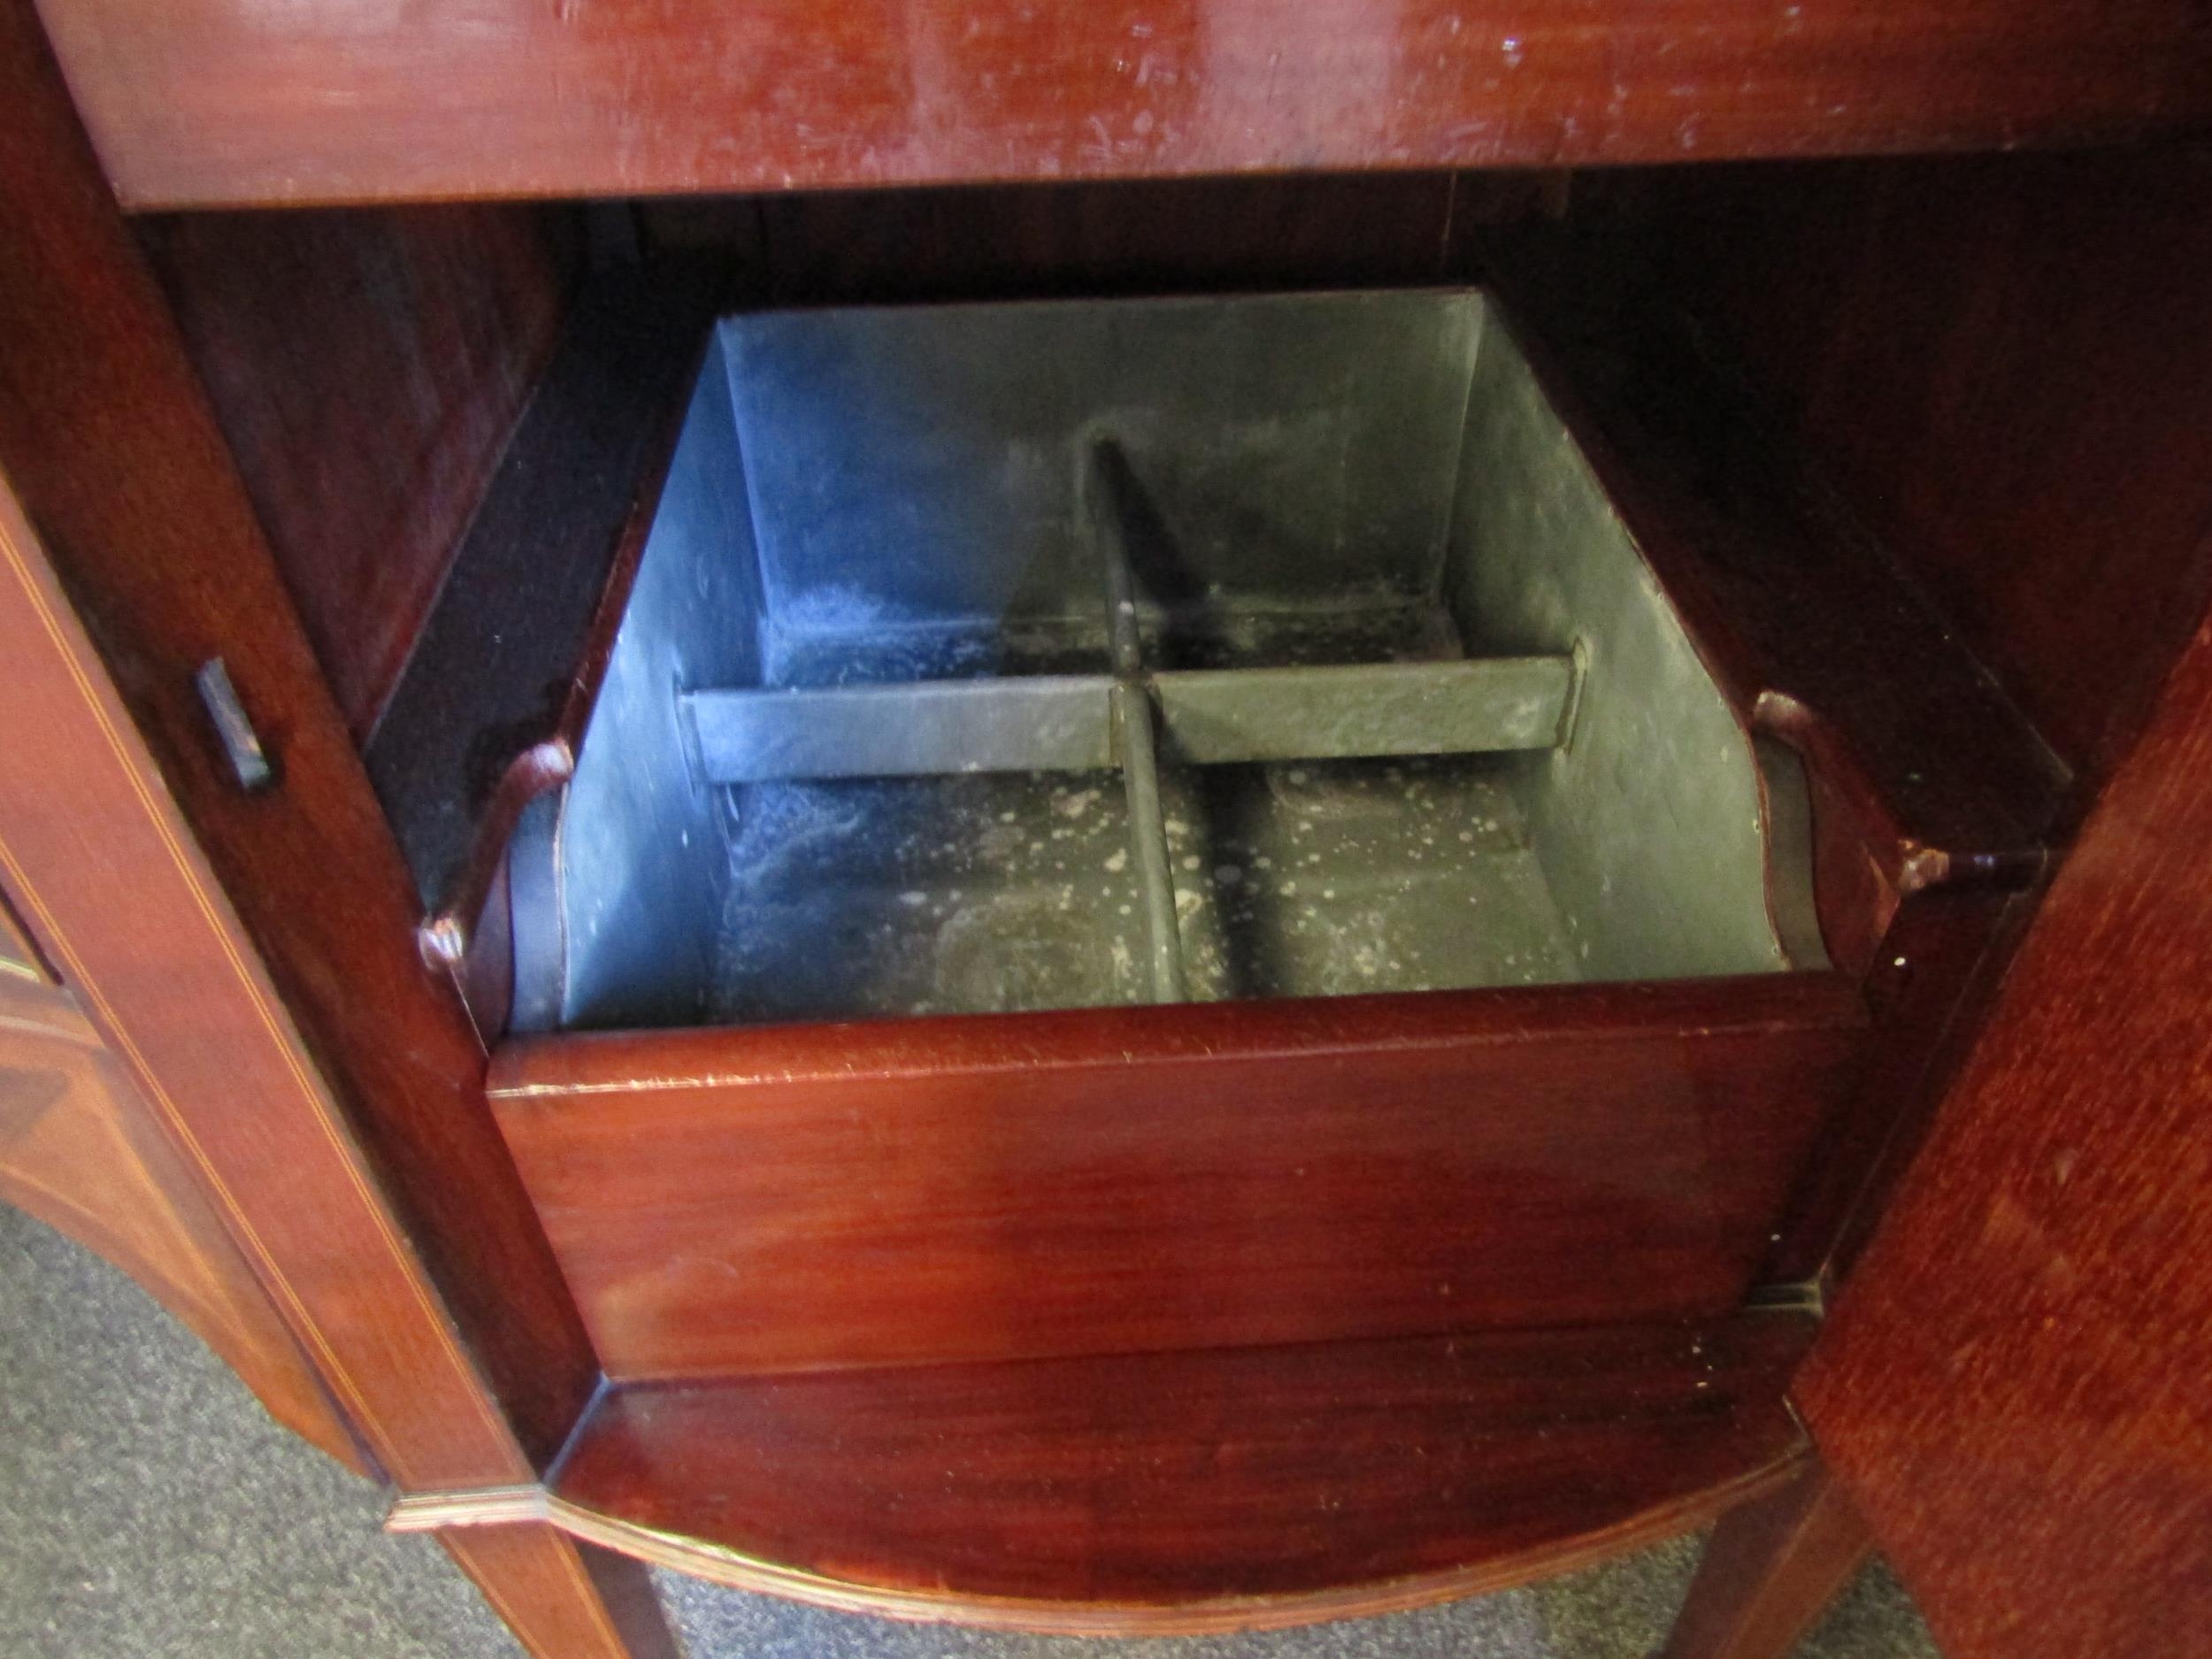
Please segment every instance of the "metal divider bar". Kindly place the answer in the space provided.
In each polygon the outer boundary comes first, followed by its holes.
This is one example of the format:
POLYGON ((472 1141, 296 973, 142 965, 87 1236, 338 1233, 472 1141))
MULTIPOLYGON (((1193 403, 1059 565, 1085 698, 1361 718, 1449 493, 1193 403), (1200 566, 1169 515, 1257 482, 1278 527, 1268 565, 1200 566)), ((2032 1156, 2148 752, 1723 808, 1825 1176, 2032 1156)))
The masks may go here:
MULTIPOLYGON (((1112 677, 1074 675, 929 681, 812 690, 703 690, 682 695, 703 779, 718 783, 986 772, 1102 771, 1117 764, 1112 677)), ((1165 749, 1181 763, 1197 765, 1549 749, 1561 741, 1576 670, 1564 655, 1458 661, 1154 672, 1148 676, 1165 749)))
POLYGON ((683 694, 680 702, 701 775, 709 783, 1119 768, 1126 794, 1130 841, 1148 926, 1153 995, 1162 1002, 1188 999, 1159 776, 1162 733, 1179 762, 1205 764, 1548 749, 1562 741, 1576 696, 1577 665, 1570 656, 1147 673, 1138 619, 1132 551, 1171 554, 1142 544, 1166 534, 1116 441, 1101 435, 1083 449, 1078 493, 1102 574, 1112 674, 1019 677, 805 690, 710 690, 683 694))
POLYGON ((1187 987, 1181 955, 1179 931, 1160 791, 1151 703, 1142 685, 1117 683, 1112 695, 1116 734, 1129 816, 1129 832, 1140 881, 1151 949, 1151 975, 1155 997, 1163 1002, 1187 1001, 1187 987))
POLYGON ((1561 655, 1491 659, 1158 672, 1150 678, 1170 745, 1179 760, 1206 764, 1549 749, 1560 742, 1576 674, 1571 657, 1561 655))
POLYGON ((1151 949, 1151 975, 1155 997, 1161 1002, 1187 1001, 1170 853, 1162 804, 1152 699, 1145 677, 1127 542, 1133 478, 1117 442, 1100 437, 1087 449, 1079 488, 1103 572, 1110 656, 1116 679, 1111 701, 1116 749, 1125 786, 1132 849, 1140 881, 1151 949))
POLYGON ((702 775, 712 783, 1014 772, 1103 770, 1115 764, 1110 677, 1089 675, 936 681, 811 690, 700 691, 684 695, 702 775))

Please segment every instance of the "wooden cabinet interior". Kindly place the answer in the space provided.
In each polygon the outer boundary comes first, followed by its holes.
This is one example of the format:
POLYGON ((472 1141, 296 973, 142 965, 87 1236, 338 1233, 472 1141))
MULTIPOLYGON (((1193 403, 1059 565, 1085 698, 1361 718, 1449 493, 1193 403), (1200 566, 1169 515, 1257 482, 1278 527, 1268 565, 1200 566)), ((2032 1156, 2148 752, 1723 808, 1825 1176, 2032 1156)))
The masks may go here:
MULTIPOLYGON (((749 1378, 819 1368, 1079 1360, 1344 1342, 1386 1364, 1394 1340, 1575 1326, 1630 1344, 1681 1318, 1714 1321, 1823 1270, 2062 815, 2065 772, 1900 572, 1845 526, 1647 293, 1614 294, 1591 247, 1645 226, 1596 191, 1590 218, 1544 180, 1403 179, 1134 186, 640 210, 597 227, 545 208, 450 207, 436 241, 541 239, 536 273, 567 319, 526 403, 507 390, 531 330, 492 327, 461 441, 504 416, 511 432, 472 514, 443 513, 446 572, 365 749, 434 926, 489 1040, 527 991, 547 875, 515 864, 533 795, 569 780, 664 501, 700 487, 676 437, 715 303, 1272 288, 1280 228, 1294 249, 1346 248, 1340 269, 1295 264, 1302 280, 1400 287, 1490 273, 1507 296, 1527 290, 1529 361, 1683 626, 1737 731, 1789 757, 1810 816, 1803 847, 1832 969, 1744 979, 808 1025, 535 1036, 494 1056, 489 1102, 603 1366, 626 1391, 684 1381, 710 1402, 749 1378), (1009 248, 1005 267, 931 270, 871 252, 872 212, 958 249, 1009 248), (1338 239, 1382 201, 1417 225, 1395 248, 1338 239), (1219 227, 1130 257, 1163 209, 1219 227), (1595 267, 1568 287, 1547 280, 1563 262, 1595 267)), ((403 356, 301 372, 317 357, 222 323, 252 280, 207 263, 220 236, 190 215, 147 222, 142 236, 213 377, 250 385, 257 352, 305 404, 356 405, 362 375, 412 373, 403 356)), ((344 289, 376 249, 419 272, 388 210, 303 219, 297 257, 344 289)), ((1267 1577, 1224 1560, 1211 1594, 1164 1579, 1110 1593, 1132 1627, 1191 1627, 1217 1617, 1195 1603, 1269 1594, 1267 1577)), ((1112 1622, 1079 1578, 1041 1578, 1018 1597, 1023 1623, 1112 1622)), ((355 575, 279 532, 273 550, 306 611, 355 575)), ((250 488, 283 493, 284 450, 234 421, 250 488)), ((890 1557, 834 1595, 889 1594, 931 1565, 890 1557)), ((1333 1605, 1326 1562, 1271 1617, 1333 1605)), ((1731 1438, 1733 1483, 1787 1455, 1731 1438)), ((1563 1541, 1623 1526, 1595 1509, 1557 1523, 1563 1541)), ((1003 1592, 982 1581, 939 1605, 973 1615, 1003 1592)), ((739 603, 690 618, 749 636, 739 603)), ((791 1548, 851 1562, 834 1532, 791 1548)), ((726 1523, 698 1514, 683 1524, 729 1548, 726 1523)))
MULTIPOLYGON (((1594 500, 1612 499, 1698 654, 1762 816, 1781 810, 1773 780, 1752 781, 1749 738, 1790 757, 1815 820, 1803 848, 1764 848, 1765 909, 1806 856, 1839 972, 1767 989, 1722 978, 1617 995, 1600 985, 1212 1010, 900 1021, 878 1039, 849 1025, 539 1041, 498 1057, 490 1084, 497 1117, 606 1370, 624 1380, 813 1366, 1026 1356, 1724 1315, 1760 1286, 1817 1276, 1888 1130, 1896 1079, 1922 1066, 2056 818, 2060 770, 1897 575, 1805 507, 1688 357, 1655 329, 1638 340, 1642 378, 1594 374, 1536 326, 1526 348, 1586 465, 1594 500), (1203 1137, 1176 1132, 1194 1094, 1223 1116, 1203 1137), (820 1208, 844 1190, 878 1193, 873 1218, 820 1208), (857 1289, 877 1259, 906 1263, 875 1299, 857 1289), (1162 1298, 1159 1268, 1179 1261, 1186 1265, 1189 1297, 1162 1298), (1896 686, 1870 671, 1909 655, 1923 672, 1896 686), (1736 474, 1717 503, 1703 474, 1719 457, 1736 474), (1680 409, 1699 411, 1689 449, 1667 422, 1680 409), (1011 1285, 994 1262, 1031 1264, 1011 1285)), ((722 519, 762 534, 781 503, 745 503, 740 465, 773 479, 780 434, 672 438, 700 357, 699 268, 715 250, 697 215, 678 223, 684 258, 610 263, 579 290, 569 330, 499 466, 367 756, 431 910, 434 949, 482 936, 506 962, 460 961, 463 981, 495 985, 569 1025, 694 1023, 706 972, 670 925, 719 907, 718 813, 703 790, 684 841, 631 849, 614 888, 659 892, 664 910, 620 913, 613 950, 676 978, 662 999, 536 992, 532 939, 580 926, 580 854, 538 849, 532 870, 501 859, 532 791, 576 781, 557 821, 577 817, 585 717, 604 672, 631 697, 669 700, 668 668, 623 670, 625 607, 671 578, 645 529, 671 502, 683 538, 722 519), (566 886, 556 916, 530 906, 566 886), (472 921, 492 893, 505 914, 472 921)), ((736 649, 706 689, 740 678, 758 580, 717 574, 725 549, 641 614, 685 616, 691 669, 736 649)), ((1065 292, 1089 280, 1085 239, 1125 245, 1102 221, 1236 199, 1221 187, 1123 188, 1080 208, 1061 268, 1014 277, 1065 292)), ((1247 187, 1250 250, 1207 248, 1213 287, 1265 280, 1266 232, 1286 217, 1346 215, 1352 196, 1277 182, 1247 187)), ((815 313, 813 352, 863 366, 929 326, 815 313)), ((1542 191, 1471 186, 1463 225, 1495 219, 1509 282, 1525 219, 1545 223, 1542 191)), ((1046 329, 1001 351, 1063 364, 1064 311, 954 312, 963 328, 1046 329)), ((904 483, 894 515, 1009 508, 936 501, 906 456, 855 452, 846 465, 904 483)), ((645 738, 634 721, 596 764, 623 811, 645 797, 645 738)), ((1472 487, 1525 541, 1561 509, 1515 519, 1514 491, 1549 488, 1522 464, 1472 487)), ((1048 226, 1069 210, 1007 193, 982 201, 889 203, 901 214, 1040 213, 1048 226)), ((757 281, 763 226, 737 213, 723 289, 757 281)), ((1481 256, 1438 226, 1410 276, 1455 273, 1481 256)), ((1452 211, 1456 181, 1379 185, 1424 211, 1452 211)), ((1572 617, 1540 649, 1614 650, 1572 617)), ((1519 376, 1520 349, 1502 332, 1488 360, 1519 376)), ((848 592, 870 576, 850 561, 824 574, 848 592)), ((1687 779, 1677 817, 1721 784, 1687 779)), ((1631 684, 1601 693, 1632 709, 1647 695, 1631 684)), ((724 386, 719 349, 699 383, 724 386)))
POLYGON ((2093 784, 2141 727, 2149 698, 2194 626, 2212 571, 2200 538, 2212 489, 2212 437, 2193 419, 2212 371, 2203 287, 2191 280, 2211 242, 2212 151, 2200 142, 2112 150, 1780 168, 1755 165, 1582 177, 1578 186, 1616 194, 1623 258, 1660 297, 1694 316, 1709 345, 1752 388, 1782 438, 1937 604, 1960 638, 2063 758, 2093 784))
POLYGON ((575 216, 556 211, 461 212, 404 208, 373 213, 170 217, 142 224, 144 240, 266 533, 283 553, 303 624, 352 733, 364 739, 382 713, 524 406, 537 388, 576 283, 575 216))
MULTIPOLYGON (((2203 247, 2208 169, 2191 149, 1540 174, 1399 172, 640 202, 173 212, 210 204, 875 183, 1091 170, 1014 95, 951 137, 808 159, 782 135, 700 151, 695 111, 627 150, 573 122, 534 148, 529 85, 506 81, 506 142, 365 145, 355 120, 422 119, 401 54, 349 116, 317 132, 250 98, 222 149, 196 111, 254 54, 213 4, 105 31, 92 4, 48 9, 109 179, 142 216, 128 237, 19 5, 5 10, 8 87, 28 138, 0 151, 0 196, 35 253, 0 272, 0 457, 511 1430, 406 1485, 476 1491, 544 1479, 531 1515, 587 1540, 834 1602, 1069 1628, 1216 1628, 1457 1593, 1686 1527, 1785 1478, 1805 1448, 1780 1406, 1804 1329, 1784 1303, 1846 1269, 1978 1021, 2046 863, 2126 743, 2212 586, 2207 299, 2167 250, 2203 247), (1731 720, 1800 776, 1824 967, 1731 978, 719 1029, 565 1033, 517 961, 549 914, 530 803, 570 776, 663 492, 710 315, 733 308, 1479 283, 1502 296, 1539 380, 1682 624, 1731 720), (1195 1458, 1225 1411, 1292 1425, 1319 1387, 1374 1402, 1328 1465, 1288 1428, 1225 1498, 1256 1529, 1323 1488, 1399 1532, 1315 1524, 1299 1558, 1171 1550, 1195 1517, 1132 1478, 1086 1544, 979 1559, 1025 1486, 959 1485, 908 1529, 880 1526, 879 1493, 832 1480, 838 1424, 864 1425, 894 1474, 926 1435, 991 1434, 1023 1457, 1102 1480, 1132 1435, 1195 1458), (1425 1516, 1391 1484, 1405 1432, 1493 1477, 1525 1531, 1425 1516), (244 798, 215 769, 191 673, 221 657, 279 764, 274 791, 244 798), (1580 1354, 1569 1435, 1512 1379, 1559 1370, 1580 1354), (1684 1322, 1730 1356, 1714 1389, 1671 1344, 1684 1322), (824 1494, 812 1509, 711 1502, 749 1483, 824 1494), (1009 169, 965 147, 1019 128, 1033 141, 1009 169), (920 1397, 964 1366, 969 1405, 920 1397)), ((1776 111, 1866 75, 1825 26, 1733 126, 1624 119, 1560 145, 1595 81, 1534 24, 1485 53, 1562 52, 1542 112, 1471 138, 1440 125, 1451 89, 1405 96, 1403 164, 1653 158, 1712 142, 1732 155, 1994 137, 2024 116, 1995 72, 1927 74, 1809 128, 1776 111)), ((2147 4, 2028 113, 2042 138, 2131 134, 2200 113, 2200 66, 2177 12, 2147 4)), ((1113 171, 1209 172, 1221 141, 1094 65, 1113 171)), ((1261 127, 1257 165, 1366 165, 1370 141, 1261 127)), ((2016 57, 2058 50, 1982 7, 1968 20, 2016 57)), ((1313 97, 1325 53, 1298 35, 1286 48, 1313 97)))

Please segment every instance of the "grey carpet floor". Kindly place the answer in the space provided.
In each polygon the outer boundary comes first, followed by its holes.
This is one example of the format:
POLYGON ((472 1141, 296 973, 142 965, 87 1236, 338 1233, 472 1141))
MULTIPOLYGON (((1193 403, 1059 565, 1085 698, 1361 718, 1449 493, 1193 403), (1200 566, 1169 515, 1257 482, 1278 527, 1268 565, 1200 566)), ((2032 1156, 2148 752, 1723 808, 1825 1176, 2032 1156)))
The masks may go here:
MULTIPOLYGON (((381 1496, 273 1425, 235 1378, 122 1275, 71 1242, 0 1204, 0 1655, 38 1659, 517 1659, 518 1647, 431 1540, 380 1532, 381 1496)), ((1441 1608, 1264 1635, 1130 1641, 1020 1637, 841 1616, 667 1577, 660 1585, 693 1659, 1644 1659, 1665 1629, 1697 1556, 1688 1540, 1546 1585, 1441 1608)), ((1804 1659, 1935 1659, 1936 1650, 1902 1591, 1878 1563, 1838 1604, 1803 1649, 1804 1659)))

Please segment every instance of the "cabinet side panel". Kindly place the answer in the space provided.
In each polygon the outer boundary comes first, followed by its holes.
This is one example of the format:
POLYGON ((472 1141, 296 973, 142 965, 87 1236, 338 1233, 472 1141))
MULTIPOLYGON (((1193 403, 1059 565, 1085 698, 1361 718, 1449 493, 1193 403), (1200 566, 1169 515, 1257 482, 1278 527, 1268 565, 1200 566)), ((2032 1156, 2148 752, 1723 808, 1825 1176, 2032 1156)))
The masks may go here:
POLYGON ((1659 199, 1675 199, 1665 258, 1680 296, 1769 398, 1781 433, 1815 460, 1862 521, 1931 593, 1965 641, 2067 760, 2093 780, 2117 760, 2212 591, 2212 151, 2196 147, 1939 161, 1850 164, 1792 171, 1740 168, 1652 182, 1659 199), (1776 211, 1786 176, 1788 211, 1776 211))
POLYGON ((565 217, 549 209, 431 207, 343 212, 179 215, 141 222, 140 230, 316 654, 357 741, 365 737, 391 690, 557 336, 571 286, 565 217))

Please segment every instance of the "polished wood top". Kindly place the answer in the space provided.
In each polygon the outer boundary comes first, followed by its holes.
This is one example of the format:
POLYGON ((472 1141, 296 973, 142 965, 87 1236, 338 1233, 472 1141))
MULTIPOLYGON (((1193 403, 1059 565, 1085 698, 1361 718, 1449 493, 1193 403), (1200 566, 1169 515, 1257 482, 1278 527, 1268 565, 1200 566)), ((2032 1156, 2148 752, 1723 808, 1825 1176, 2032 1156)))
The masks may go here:
POLYGON ((1633 5, 1578 0, 1131 0, 1090 6, 1024 0, 485 0, 465 6, 396 7, 317 0, 45 0, 41 9, 96 147, 126 207, 549 195, 607 196, 950 181, 1445 166, 1539 166, 1988 147, 2123 137, 2200 124, 2212 111, 2212 38, 2193 0, 1651 0, 1633 5))

